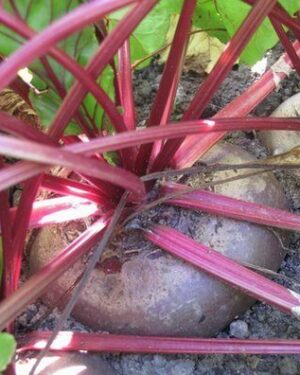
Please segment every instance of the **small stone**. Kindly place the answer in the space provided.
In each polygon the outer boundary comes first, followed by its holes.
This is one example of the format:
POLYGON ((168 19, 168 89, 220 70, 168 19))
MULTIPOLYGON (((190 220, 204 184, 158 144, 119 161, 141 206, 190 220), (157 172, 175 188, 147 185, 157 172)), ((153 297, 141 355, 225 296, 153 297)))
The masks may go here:
POLYGON ((230 334, 232 337, 239 338, 245 338, 249 337, 249 331, 248 324, 245 322, 241 320, 239 320, 232 322, 230 325, 230 334))
POLYGON ((250 368, 254 370, 256 369, 258 364, 259 364, 260 360, 257 356, 249 356, 248 360, 249 366, 252 367, 250 368))
POLYGON ((150 93, 151 95, 152 89, 151 84, 149 82, 145 81, 144 83, 143 81, 143 85, 141 89, 140 90, 140 95, 145 98, 149 97, 150 93))
POLYGON ((153 358, 153 362, 155 366, 159 366, 164 367, 167 363, 167 359, 160 355, 154 355, 153 358))
MULTIPOLYGON (((286 152, 299 145, 300 141, 300 136, 299 132, 295 131, 259 131, 258 135, 263 144, 264 144, 272 155, 280 154, 286 152)), ((284 101, 271 115, 271 117, 299 117, 300 109, 299 101, 300 97, 299 93, 284 101)))
POLYGON ((179 374, 184 375, 192 375, 195 367, 195 362, 191 360, 179 360, 173 363, 172 362, 172 367, 170 373, 170 375, 175 375, 179 374))
POLYGON ((289 357, 285 357, 279 364, 279 368, 280 374, 285 375, 294 375, 299 373, 298 371, 298 367, 297 363, 293 358, 289 357))

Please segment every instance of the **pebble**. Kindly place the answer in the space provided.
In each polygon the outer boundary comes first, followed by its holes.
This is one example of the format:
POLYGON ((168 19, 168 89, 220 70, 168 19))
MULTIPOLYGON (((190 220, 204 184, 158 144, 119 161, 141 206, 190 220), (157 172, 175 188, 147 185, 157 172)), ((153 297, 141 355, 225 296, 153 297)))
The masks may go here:
POLYGON ((239 320, 232 322, 230 325, 230 334, 232 337, 239 338, 245 338, 249 337, 249 328, 247 323, 241 320, 239 320))
MULTIPOLYGON (((300 136, 299 132, 295 131, 262 131, 257 134, 264 145, 265 145, 272 155, 280 154, 288 151, 300 144, 300 136)), ((272 111, 271 117, 299 117, 300 107, 300 93, 288 98, 284 98, 285 100, 273 113, 272 111)))
POLYGON ((145 81, 143 84, 143 85, 140 91, 140 95, 145 98, 146 98, 150 95, 152 91, 152 87, 150 83, 150 82, 145 81))
POLYGON ((293 358, 289 357, 286 357, 282 359, 279 364, 279 373, 283 375, 294 375, 299 374, 297 363, 293 358))

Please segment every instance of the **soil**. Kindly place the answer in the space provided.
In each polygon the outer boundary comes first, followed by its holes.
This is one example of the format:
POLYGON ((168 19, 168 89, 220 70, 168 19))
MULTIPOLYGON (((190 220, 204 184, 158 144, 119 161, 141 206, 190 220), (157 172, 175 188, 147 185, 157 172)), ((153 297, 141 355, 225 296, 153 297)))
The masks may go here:
MULTIPOLYGON (((120 355, 103 355, 115 370, 116 374, 133 375, 143 374, 148 375, 165 375, 244 374, 300 374, 300 356, 240 355, 145 355, 120 355)), ((257 303, 242 316, 241 316, 226 329, 218 334, 218 337, 259 338, 298 338, 300 329, 300 322, 262 303, 257 303)), ((155 61, 149 67, 137 72, 135 78, 136 104, 138 108, 138 115, 140 127, 144 125, 157 89, 162 69, 155 61)), ((213 99, 203 117, 211 116, 247 88, 257 76, 246 66, 240 65, 233 70, 213 99)), ((278 273, 277 282, 300 293, 300 233, 290 233, 287 248, 287 255, 278 273)), ((294 71, 281 85, 279 89, 268 97, 252 114, 259 116, 268 116, 281 102, 300 91, 300 80, 294 71)), ((196 90, 199 84, 203 80, 203 76, 194 72, 184 73, 178 90, 174 115, 175 120, 188 105, 189 100, 196 90)), ((236 132, 227 137, 227 141, 238 145, 250 152, 257 157, 263 157, 267 155, 266 149, 257 138, 255 132, 236 132)), ((300 181, 294 176, 277 172, 276 176, 283 187, 293 212, 300 213, 300 196, 299 191, 300 181)), ((39 303, 30 306, 26 312, 18 319, 18 332, 28 331, 32 326, 46 310, 45 306, 39 303)), ((37 326, 41 329, 53 329, 58 314, 53 312, 37 326)), ((90 330, 70 317, 64 329, 81 330, 90 330)), ((269 66, 273 63, 283 50, 278 46, 267 54, 269 66)))

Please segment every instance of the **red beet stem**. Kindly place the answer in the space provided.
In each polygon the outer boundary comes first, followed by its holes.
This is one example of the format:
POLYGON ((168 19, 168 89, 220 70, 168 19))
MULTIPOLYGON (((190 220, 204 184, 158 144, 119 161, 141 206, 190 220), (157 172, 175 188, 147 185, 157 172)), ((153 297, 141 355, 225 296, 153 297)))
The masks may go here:
MULTIPOLYGON (((169 122, 170 115, 173 108, 175 97, 185 55, 192 22, 192 18, 196 5, 196 0, 185 0, 181 12, 171 47, 164 69, 157 94, 150 113, 150 117, 146 126, 164 125, 169 122)), ((146 144, 141 147, 138 155, 136 168, 137 173, 141 175, 145 173, 148 165, 153 145, 151 144, 146 144)))
POLYGON ((43 294, 49 285, 60 276, 84 254, 90 250, 99 240, 103 234, 103 230, 109 222, 109 216, 104 216, 92 225, 76 239, 62 251, 51 261, 35 274, 10 296, 5 299, 0 305, 0 331, 19 314, 25 309, 28 304, 34 301, 43 294))
POLYGON ((244 267, 220 253, 193 240, 174 229, 163 226, 156 225, 151 228, 151 231, 145 233, 146 238, 163 249, 193 265, 205 272, 263 302, 268 303, 284 312, 288 313, 294 316, 298 319, 300 318, 300 295, 244 267))
MULTIPOLYGON (((173 354, 300 354, 300 340, 271 339, 267 340, 253 339, 222 339, 163 337, 155 336, 132 336, 95 333, 73 332, 61 331, 57 336, 51 347, 52 352, 59 351, 65 352, 70 351, 80 351, 80 350, 99 353, 103 352, 118 353, 150 353, 173 354)), ((46 345, 47 341, 51 335, 51 332, 45 331, 37 331, 28 334, 18 339, 18 353, 22 353, 28 351, 41 351, 46 345)))
MULTIPOLYGON (((193 192, 185 194, 177 198, 171 199, 165 203, 174 205, 203 211, 208 213, 220 215, 222 216, 269 226, 290 230, 300 231, 300 215, 295 214, 268 206, 244 201, 200 189, 193 192)), ((186 190, 186 186, 182 184, 172 183, 164 183, 162 192, 167 193, 174 193, 186 190)))
MULTIPOLYGON (((183 116, 183 120, 189 120, 199 118, 207 105, 237 60, 243 50, 255 32, 276 3, 276 0, 258 0, 253 7, 244 21, 230 41, 226 46, 224 51, 221 55, 211 72, 199 89, 187 110, 183 116)), ((184 140, 184 138, 167 141, 155 160, 151 169, 153 171, 163 170, 168 164, 184 140)))
MULTIPOLYGON (((252 84, 249 88, 221 110, 213 119, 228 117, 229 118, 246 116, 273 91, 277 88, 281 81, 288 75, 292 68, 292 63, 287 54, 284 54, 261 78, 252 84)), ((196 136, 187 137, 180 148, 176 153, 171 163, 172 166, 176 168, 183 168, 191 166, 215 144, 226 135, 226 131, 222 133, 208 134, 200 138, 196 136)), ((298 41, 293 44, 298 56, 300 53, 300 45, 298 41)))

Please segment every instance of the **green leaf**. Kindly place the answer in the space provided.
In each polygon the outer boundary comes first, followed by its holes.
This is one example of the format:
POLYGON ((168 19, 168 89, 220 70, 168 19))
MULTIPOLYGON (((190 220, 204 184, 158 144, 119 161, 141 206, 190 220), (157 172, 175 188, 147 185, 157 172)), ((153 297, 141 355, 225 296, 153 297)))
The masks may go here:
MULTIPOLYGON (((223 50, 224 50, 224 44, 217 38, 204 31, 204 29, 197 28, 193 26, 191 32, 197 32, 190 36, 189 43, 185 56, 184 69, 188 71, 191 70, 201 73, 205 72, 208 73, 211 71, 223 50)), ((174 37, 175 32, 179 19, 179 15, 174 15, 171 19, 171 23, 167 35, 167 42, 171 43, 174 37)), ((160 53, 160 62, 165 62, 169 54, 170 47, 164 51, 160 53)))
MULTIPOLYGON (((184 0, 160 0, 152 10, 137 27, 133 32, 130 38, 132 63, 149 55, 165 45, 172 18, 180 13, 184 0)), ((193 28, 209 29, 209 35, 217 38, 225 44, 235 33, 248 14, 250 7, 241 0, 198 0, 193 19, 193 28)), ((49 24, 63 16, 82 3, 82 0, 55 1, 51 0, 13 0, 21 17, 25 19, 29 26, 38 31, 45 29, 49 24)), ((41 118, 41 122, 45 127, 49 125, 62 101, 57 94, 48 78, 44 68, 39 59, 29 67, 33 73, 32 84, 40 90, 48 89, 41 95, 31 94, 33 106, 41 118)), ((90 26, 59 43, 59 47, 76 60, 80 65, 85 66, 98 48, 98 43, 95 37, 93 26, 90 26)), ((242 54, 240 60, 250 65, 254 64, 262 57, 266 50, 272 48, 278 40, 269 21, 265 20, 255 34, 242 54)), ((16 50, 23 42, 23 38, 0 24, 0 55, 7 56, 16 50)), ((92 95, 88 94, 84 100, 84 104, 90 117, 94 119, 96 125, 102 128, 104 119, 103 110, 96 102, 92 95)), ((65 89, 68 90, 74 82, 72 75, 50 57, 49 62, 56 75, 65 89)), ((113 73, 109 66, 102 74, 98 81, 101 86, 112 99, 114 97, 113 73)), ((113 29, 121 18, 125 16, 135 5, 131 5, 107 15, 109 30, 113 29)), ((300 0, 279 0, 282 6, 291 14, 300 8, 300 0)), ((73 120, 67 126, 67 133, 76 134, 81 131, 73 120)), ((5 10, 13 14, 12 2, 6 0, 3 5, 5 10)), ((139 66, 141 68, 150 63, 149 59, 139 66)))
POLYGON ((294 13, 300 9, 300 0, 279 0, 279 3, 287 10, 289 14, 293 15, 294 13))
MULTIPOLYGON (((166 44, 166 38, 170 23, 171 16, 180 13, 182 5, 182 0, 161 0, 143 20, 134 31, 130 39, 131 49, 131 57, 132 63, 150 54, 166 44)), ((108 16, 110 30, 113 29, 117 23, 117 21, 124 17, 131 7, 126 7, 126 8, 113 13, 108 16)), ((149 64, 151 60, 147 60, 144 64, 139 65, 139 69, 149 64)))
MULTIPOLYGON (((94 97, 89 93, 84 100, 85 106, 90 116, 90 117, 94 118, 95 123, 98 128, 102 128, 103 124, 103 118, 104 112, 103 108, 99 106, 94 97)), ((114 86, 113 81, 114 77, 113 72, 111 66, 107 66, 103 72, 98 80, 98 82, 101 87, 108 95, 112 99, 114 99, 115 92, 114 91, 114 86)))
POLYGON ((208 0, 198 0, 195 12, 193 18, 193 25, 199 28, 207 30, 208 34, 217 38, 222 42, 225 43, 229 40, 230 36, 225 26, 222 18, 216 7, 216 3, 212 0, 206 1, 208 0))
POLYGON ((179 1, 171 2, 167 0, 163 0, 155 7, 139 25, 134 32, 135 38, 140 41, 143 46, 144 50, 148 53, 152 52, 161 47, 165 43, 166 37, 167 32, 169 28, 171 15, 178 12, 180 8, 176 8, 176 2, 178 5, 179 1))
MULTIPOLYGON (((250 65, 252 65, 260 59, 266 51, 274 46, 278 40, 275 32, 269 20, 265 20, 256 32, 242 54, 240 60, 250 65)), ((217 0, 217 6, 226 28, 229 35, 233 36, 250 11, 251 7, 240 0, 217 0)))
MULTIPOLYGON (((71 10, 80 4, 80 0, 61 1, 45 0, 15 0, 14 2, 20 14, 33 29, 38 31, 46 28, 50 23, 66 14, 71 10)), ((50 81, 40 60, 36 60, 29 67, 33 75, 32 85, 38 89, 48 91, 41 95, 31 94, 32 105, 40 117, 43 126, 48 127, 62 101, 53 88, 50 81)), ((59 43, 59 47, 76 60, 80 65, 85 66, 98 47, 98 43, 94 34, 94 26, 89 26, 59 43)), ((0 26, 0 54, 6 56, 12 53, 19 47, 22 40, 19 36, 2 26, 0 26)), ((73 76, 54 60, 49 57, 48 61, 61 84, 67 91, 74 82, 73 76)), ((80 132, 78 126, 71 121, 67 128, 67 134, 80 132)), ((9 2, 5 2, 5 7, 8 12, 14 13, 9 2)))
POLYGON ((115 166, 119 165, 119 161, 120 162, 118 154, 115 152, 107 152, 103 154, 105 160, 110 164, 115 166))
MULTIPOLYGON (((81 66, 85 66, 98 48, 98 43, 94 34, 94 29, 92 26, 84 29, 78 33, 72 35, 64 41, 60 43, 60 47, 64 50, 64 52, 73 57, 81 66)), ((74 81, 73 76, 62 67, 55 62, 53 62, 54 71, 55 71, 58 77, 63 77, 62 81, 65 87, 69 89, 74 81)))
MULTIPOLYGON (((269 49, 275 46, 278 41, 278 38, 269 20, 267 18, 258 29, 248 44, 241 56, 240 60, 249 65, 252 65, 262 58, 265 52, 269 49)), ((216 6, 223 23, 229 35, 233 36, 250 11, 251 7, 240 0, 215 0, 216 6)), ((280 0, 281 4, 285 7, 287 11, 291 14, 300 8, 300 0, 280 0)), ((210 4, 214 1, 210 0, 210 4)))
POLYGON ((14 355, 16 348, 16 342, 13 336, 7 333, 0 333, 0 372, 4 371, 7 367, 11 361, 14 355))
POLYGON ((16 49, 20 47, 24 40, 23 38, 22 38, 17 34, 9 30, 9 29, 2 25, 0 25, 0 55, 3 56, 7 56, 14 52, 16 49))
MULTIPOLYGON (((80 0, 59 1, 47 0, 14 0, 13 4, 14 3, 21 17, 33 28, 39 31, 43 29, 49 24, 58 19, 75 8, 80 4, 80 0)), ((13 9, 9 0, 4 2, 5 9, 12 13, 13 13, 13 9)))
MULTIPOLYGON (((216 37, 223 43, 226 43, 235 33, 246 17, 251 8, 241 0, 198 0, 195 12, 193 18, 193 26, 199 28, 207 30, 209 35, 216 37)), ((131 53, 132 63, 150 54, 166 44, 166 36, 169 29, 171 19, 175 14, 179 14, 182 6, 182 0, 171 1, 165 0, 161 0, 136 29, 133 33, 130 40, 131 46, 131 53)), ((268 49, 272 48, 278 40, 277 36, 268 19, 266 19, 254 35, 242 54, 240 60, 251 66, 258 61, 268 49)), ((133 7, 129 6, 124 9, 115 12, 108 16, 111 30, 121 18, 133 7)), ((281 0, 280 2, 290 14, 293 14, 296 10, 300 8, 300 0, 281 0)), ((143 67, 149 63, 149 59, 138 67, 143 67)))
MULTIPOLYGON (((51 123, 52 122, 61 102, 61 100, 57 94, 52 90, 46 92, 39 95, 32 91, 29 93, 30 100, 36 112, 39 117, 44 128, 48 128, 51 123)), ((72 121, 69 124, 64 134, 73 134, 75 135, 80 133, 80 130, 76 123, 72 121)))

